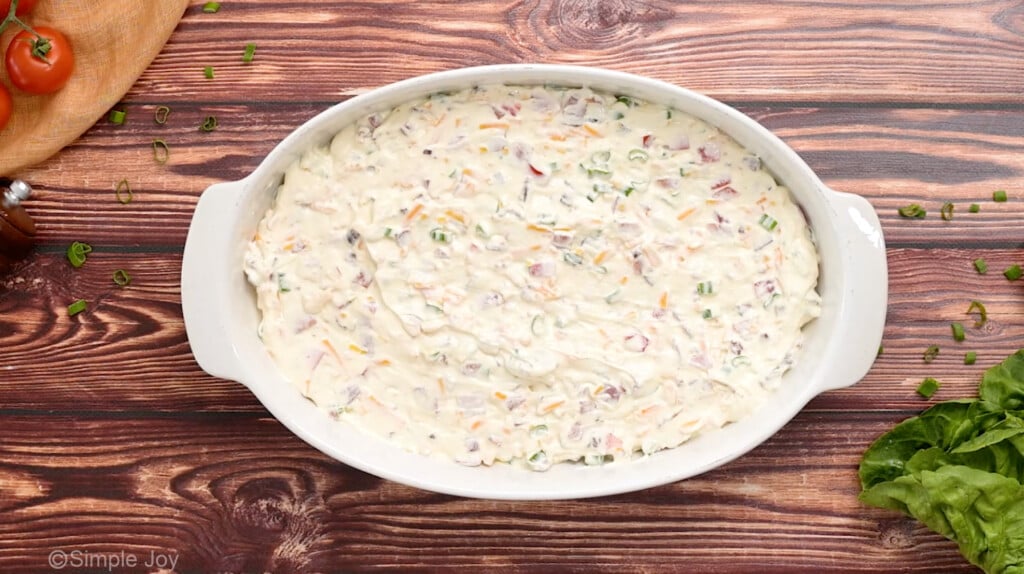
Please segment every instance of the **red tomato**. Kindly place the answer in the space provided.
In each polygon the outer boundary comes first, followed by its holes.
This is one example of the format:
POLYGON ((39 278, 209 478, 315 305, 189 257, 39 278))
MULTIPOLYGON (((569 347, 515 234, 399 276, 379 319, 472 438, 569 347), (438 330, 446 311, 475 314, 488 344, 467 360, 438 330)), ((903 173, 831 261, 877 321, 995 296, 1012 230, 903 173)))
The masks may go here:
POLYGON ((11 40, 6 53, 5 62, 9 78, 15 87, 32 94, 48 94, 60 90, 70 77, 74 68, 74 56, 69 43, 60 31, 44 26, 38 26, 34 28, 39 37, 28 31, 22 30, 11 40))
POLYGON ((13 102, 10 94, 6 88, 2 85, 0 85, 0 130, 3 130, 12 115, 13 109, 13 102))
MULTIPOLYGON (((22 17, 31 12, 35 6, 37 0, 19 0, 16 12, 17 16, 22 17)), ((0 20, 6 17, 10 10, 11 0, 0 0, 0 20)))

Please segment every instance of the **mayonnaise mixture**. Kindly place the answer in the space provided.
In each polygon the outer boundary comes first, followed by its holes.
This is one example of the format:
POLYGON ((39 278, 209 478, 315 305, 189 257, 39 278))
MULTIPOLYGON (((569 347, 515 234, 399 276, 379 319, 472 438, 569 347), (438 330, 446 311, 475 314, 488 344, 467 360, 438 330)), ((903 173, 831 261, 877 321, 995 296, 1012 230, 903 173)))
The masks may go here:
POLYGON ((340 132, 328 148, 310 150, 290 168, 244 259, 263 316, 259 334, 284 375, 314 402, 338 418, 416 452, 446 457, 468 466, 512 461, 540 471, 564 460, 598 464, 673 447, 701 432, 740 419, 762 403, 793 363, 802 339, 801 327, 819 314, 818 257, 807 222, 784 188, 738 143, 700 120, 663 106, 590 90, 495 85, 430 96, 366 118, 340 132))

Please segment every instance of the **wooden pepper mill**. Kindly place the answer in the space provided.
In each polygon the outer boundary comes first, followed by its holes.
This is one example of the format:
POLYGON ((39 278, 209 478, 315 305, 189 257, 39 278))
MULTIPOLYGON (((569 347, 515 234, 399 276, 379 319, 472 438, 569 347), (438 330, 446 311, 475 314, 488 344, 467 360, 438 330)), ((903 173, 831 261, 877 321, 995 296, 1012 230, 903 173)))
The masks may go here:
POLYGON ((0 178, 0 274, 9 270, 14 262, 24 257, 31 249, 34 243, 36 232, 35 224, 24 208, 20 205, 22 201, 28 198, 32 190, 28 184, 21 180, 12 180, 8 178, 0 178))

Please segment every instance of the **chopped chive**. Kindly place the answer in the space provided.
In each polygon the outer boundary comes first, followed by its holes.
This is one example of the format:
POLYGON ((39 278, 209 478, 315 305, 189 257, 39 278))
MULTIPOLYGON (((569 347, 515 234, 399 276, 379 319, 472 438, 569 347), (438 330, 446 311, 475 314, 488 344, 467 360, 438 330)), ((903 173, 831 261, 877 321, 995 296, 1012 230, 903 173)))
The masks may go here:
POLYGON ((69 316, 74 316, 84 311, 87 306, 87 301, 80 299, 77 300, 67 307, 67 311, 69 316))
POLYGON ((207 116, 199 127, 200 131, 205 132, 211 132, 216 129, 218 124, 216 116, 207 116))
POLYGON ((984 326, 987 321, 987 311, 983 303, 973 299, 966 313, 969 314, 977 310, 979 314, 979 318, 973 325, 977 328, 984 326))
POLYGON ((217 13, 220 8, 220 2, 206 2, 203 6, 202 11, 205 13, 217 13))
POLYGON ((563 258, 566 262, 574 266, 579 265, 583 262, 582 258, 574 253, 568 252, 564 252, 563 258))
POLYGON ((88 244, 76 241, 69 246, 66 253, 67 258, 73 267, 78 268, 82 267, 86 261, 87 255, 88 253, 92 252, 92 247, 88 244))
POLYGON ((214 70, 212 66, 206 66, 203 71, 206 78, 207 79, 213 79, 214 77, 214 70))
POLYGON ((917 389, 917 393, 925 398, 931 398, 940 387, 940 382, 931 377, 926 377, 917 389))
POLYGON ((711 309, 705 309, 702 314, 703 319, 711 319, 712 317, 712 313, 711 309))
POLYGON ((127 287, 131 282, 131 278, 129 274, 121 268, 113 272, 113 280, 115 284, 121 287, 127 287))
POLYGON ((153 141, 152 145, 154 153, 154 158, 157 163, 164 164, 169 160, 169 146, 163 139, 157 139, 153 141))
POLYGON ((970 352, 965 353, 964 360, 964 365, 972 365, 976 363, 977 353, 973 351, 968 351, 970 352))
POLYGON ((133 193, 127 178, 124 178, 116 184, 115 191, 115 195, 118 202, 125 205, 129 203, 133 200, 133 193))
POLYGON ((1007 202, 1007 192, 1004 190, 997 190, 993 192, 993 201, 998 202, 1007 202))
POLYGON ((629 186, 623 190, 623 194, 627 197, 629 197, 635 190, 634 186, 629 186))
POLYGON ((156 124, 161 125, 166 123, 171 112, 171 108, 167 106, 159 106, 155 109, 154 116, 154 120, 156 124))
POLYGON ((672 119, 672 111, 671 109, 667 109, 666 112, 666 119, 672 119))
POLYGON ((245 47, 242 59, 243 63, 250 63, 253 61, 256 49, 256 43, 248 43, 245 47))
POLYGON ((759 220, 759 224, 768 231, 772 231, 778 226, 778 221, 773 218, 767 214, 762 214, 759 220))
POLYGON ((649 154, 643 150, 639 149, 633 149, 628 152, 627 158, 631 161, 635 161, 646 162, 649 158, 649 154))
POLYGON ((949 221, 953 219, 954 204, 950 202, 943 203, 940 213, 941 219, 945 221, 949 221))
POLYGON ((982 258, 978 258, 973 261, 973 265, 976 270, 978 274, 986 274, 988 269, 986 261, 982 258))
POLYGON ((1020 265, 1014 264, 1003 272, 1004 276, 1010 281, 1014 281, 1018 279, 1022 276, 1022 269, 1020 265))
POLYGON ((969 212, 974 213, 978 213, 980 210, 980 205, 976 203, 972 203, 969 207, 969 212))
POLYGON ((393 231, 391 227, 386 227, 384 233, 384 237, 391 237, 393 231))
POLYGON ((616 103, 621 103, 629 107, 634 107, 639 104, 635 100, 627 96, 620 95, 616 97, 616 103))
POLYGON ((701 295, 708 295, 713 294, 713 283, 709 281, 707 282, 699 282, 696 289, 697 293, 701 295))
POLYGON ((435 241, 442 243, 449 243, 451 240, 450 234, 445 230, 441 228, 435 228, 430 231, 430 237, 435 241))
POLYGON ((930 345, 926 350, 923 355, 923 359, 925 363, 931 363, 939 353, 940 351, 939 347, 935 345, 930 345))
POLYGON ((899 215, 906 218, 924 218, 926 215, 926 211, 918 204, 910 204, 900 208, 898 210, 899 215))
POLYGON ((124 125, 126 118, 126 113, 122 110, 111 110, 109 116, 109 121, 116 125, 124 125))
POLYGON ((962 324, 958 322, 953 322, 951 325, 952 334, 955 341, 960 342, 965 341, 965 333, 964 328, 962 324))

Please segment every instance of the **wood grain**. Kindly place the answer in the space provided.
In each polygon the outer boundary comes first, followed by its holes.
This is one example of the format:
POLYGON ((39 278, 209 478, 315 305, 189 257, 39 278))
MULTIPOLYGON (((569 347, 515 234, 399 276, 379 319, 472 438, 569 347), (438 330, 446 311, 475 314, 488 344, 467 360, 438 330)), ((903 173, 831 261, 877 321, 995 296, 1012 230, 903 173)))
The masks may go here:
POLYGON ((856 466, 863 449, 898 417, 849 412, 824 414, 805 413, 762 446, 741 459, 698 478, 629 495, 562 503, 471 501, 427 493, 380 480, 331 461, 298 441, 275 421, 256 416, 134 417, 2 415, 0 483, 5 485, 0 533, 9 549, 0 553, 0 570, 44 564, 50 550, 81 548, 91 552, 172 553, 181 556, 178 571, 260 571, 291 572, 378 569, 452 569, 479 564, 514 572, 563 570, 594 572, 674 571, 679 563, 701 564, 699 572, 889 572, 896 563, 902 572, 955 574, 973 572, 947 541, 895 513, 866 508, 857 501, 856 466))

